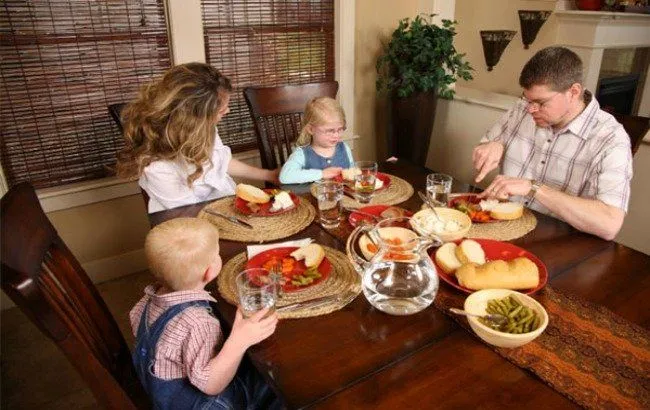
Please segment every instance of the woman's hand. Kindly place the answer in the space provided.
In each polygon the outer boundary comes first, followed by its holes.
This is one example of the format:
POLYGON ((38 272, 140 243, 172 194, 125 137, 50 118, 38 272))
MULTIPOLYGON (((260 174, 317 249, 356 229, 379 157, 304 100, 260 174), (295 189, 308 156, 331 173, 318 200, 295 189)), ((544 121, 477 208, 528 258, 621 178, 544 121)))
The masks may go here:
POLYGON ((235 317, 230 338, 237 345, 245 349, 264 340, 274 333, 278 320, 277 313, 274 312, 266 318, 265 316, 270 308, 266 308, 245 319, 240 309, 238 307, 235 317))
POLYGON ((281 168, 276 168, 278 169, 271 170, 267 170, 268 174, 266 181, 279 186, 280 184, 279 176, 280 174, 281 168))
POLYGON ((501 142, 493 141, 485 143, 479 145, 474 148, 472 156, 473 167, 478 173, 478 174, 475 180, 476 183, 480 182, 489 172, 497 168, 503 155, 504 147, 501 142))
POLYGON ((341 174, 343 168, 339 167, 330 167, 328 168, 323 169, 323 178, 326 179, 330 179, 335 177, 341 174))

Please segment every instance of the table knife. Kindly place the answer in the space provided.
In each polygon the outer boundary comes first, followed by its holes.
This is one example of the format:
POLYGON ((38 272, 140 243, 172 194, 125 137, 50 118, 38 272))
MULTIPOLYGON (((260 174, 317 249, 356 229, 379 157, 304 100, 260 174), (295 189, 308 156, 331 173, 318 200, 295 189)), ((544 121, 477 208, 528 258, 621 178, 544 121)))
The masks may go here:
POLYGON ((329 302, 339 302, 345 300, 353 295, 351 292, 347 292, 343 294, 338 294, 325 296, 298 302, 293 303, 276 308, 276 312, 286 312, 295 309, 312 308, 319 307, 329 302))
POLYGON ((254 229, 254 227, 248 223, 240 219, 233 216, 229 216, 213 210, 208 208, 204 208, 203 210, 207 213, 212 215, 221 217, 228 220, 233 223, 243 226, 249 229, 254 229))

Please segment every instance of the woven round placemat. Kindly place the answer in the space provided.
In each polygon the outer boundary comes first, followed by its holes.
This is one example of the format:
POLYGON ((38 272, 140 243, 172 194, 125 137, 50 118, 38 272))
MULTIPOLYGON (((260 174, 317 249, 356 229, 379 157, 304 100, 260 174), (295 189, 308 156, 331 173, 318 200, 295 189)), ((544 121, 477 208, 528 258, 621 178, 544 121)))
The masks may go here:
POLYGON ((229 216, 234 216, 252 225, 255 229, 249 229, 224 218, 206 213, 203 209, 197 217, 208 220, 219 228, 220 239, 242 242, 260 242, 271 241, 286 238, 301 231, 310 225, 316 215, 316 211, 313 205, 303 198, 300 198, 300 202, 296 209, 286 213, 270 217, 247 217, 240 214, 234 209, 234 195, 216 200, 205 207, 229 216))
POLYGON ((522 217, 509 221, 503 221, 487 223, 473 223, 466 237, 469 238, 477 238, 490 239, 504 241, 513 240, 522 237, 535 228, 537 224, 537 220, 534 214, 525 207, 522 217))
MULTIPOLYGON (((393 175, 388 175, 391 179, 390 185, 385 189, 377 191, 369 203, 363 204, 346 195, 343 196, 342 202, 343 206, 350 208, 358 208, 370 205, 393 205, 401 203, 413 196, 414 190, 411 184, 405 180, 393 175)), ((315 197, 317 196, 316 187, 316 183, 313 183, 310 188, 311 193, 315 197)))
MULTIPOLYGON (((340 309, 344 307, 357 297, 361 290, 361 285, 359 276, 344 253, 324 246, 325 254, 332 265, 332 270, 329 276, 322 282, 299 291, 283 292, 277 300, 276 307, 281 307, 293 303, 307 301, 315 298, 332 295, 343 295, 342 299, 329 301, 314 307, 298 307, 288 311, 278 312, 278 316, 283 319, 312 317, 327 314, 340 309)), ((219 293, 225 300, 234 305, 238 305, 238 299, 235 281, 237 274, 243 270, 247 261, 246 252, 242 252, 225 263, 218 277, 217 284, 219 293)))

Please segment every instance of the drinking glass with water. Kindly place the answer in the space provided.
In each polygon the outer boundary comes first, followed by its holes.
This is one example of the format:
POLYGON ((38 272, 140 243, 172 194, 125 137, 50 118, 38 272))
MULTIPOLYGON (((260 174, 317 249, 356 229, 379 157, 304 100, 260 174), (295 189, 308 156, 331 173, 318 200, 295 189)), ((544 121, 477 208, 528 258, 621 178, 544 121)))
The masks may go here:
POLYGON ((363 203, 369 203, 374 195, 375 189, 377 171, 378 167, 376 162, 370 161, 355 161, 355 166, 360 172, 355 177, 355 197, 358 202, 363 203))
POLYGON ((269 271, 262 268, 252 268, 240 272, 236 278, 236 286, 240 302, 240 307, 245 318, 249 317, 262 309, 269 308, 268 316, 274 312, 277 298, 277 284, 269 279, 269 271))
POLYGON ((341 219, 342 211, 343 183, 333 180, 322 180, 317 185, 317 196, 320 221, 323 227, 329 229, 338 227, 341 219))
POLYGON ((453 180, 451 176, 439 173, 428 174, 426 184, 427 194, 430 199, 436 206, 445 207, 448 205, 449 195, 451 192, 452 184, 453 180))

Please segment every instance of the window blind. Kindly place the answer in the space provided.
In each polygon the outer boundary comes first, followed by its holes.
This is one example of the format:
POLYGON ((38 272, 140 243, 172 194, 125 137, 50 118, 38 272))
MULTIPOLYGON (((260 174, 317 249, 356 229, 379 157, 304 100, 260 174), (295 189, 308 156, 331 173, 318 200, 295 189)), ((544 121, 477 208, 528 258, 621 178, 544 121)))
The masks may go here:
POLYGON ((22 181, 30 181, 35 187, 47 187, 107 176, 116 160, 116 153, 123 145, 122 137, 108 112, 108 104, 128 101, 135 96, 141 84, 147 83, 170 67, 170 58, 163 0, 63 0, 23 1, 3 0, 0 6, 0 50, 1 132, 0 151, 5 175, 10 186, 22 181))
POLYGON ((201 0, 207 62, 218 69, 232 80, 233 88, 230 103, 230 112, 218 125, 220 135, 224 143, 236 152, 254 148, 256 144, 253 125, 242 92, 246 86, 270 86, 329 81, 334 80, 334 11, 333 0, 201 0))

